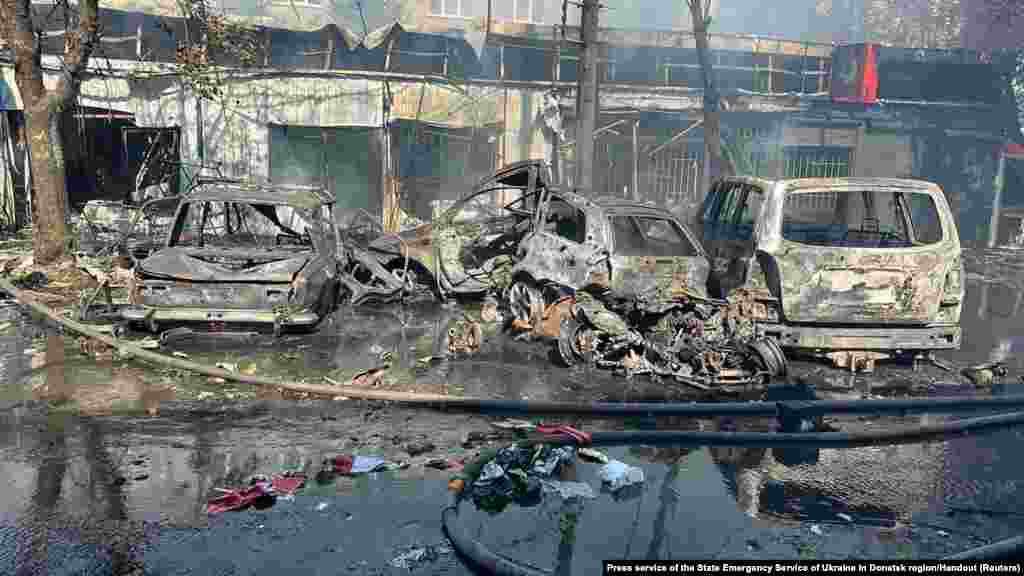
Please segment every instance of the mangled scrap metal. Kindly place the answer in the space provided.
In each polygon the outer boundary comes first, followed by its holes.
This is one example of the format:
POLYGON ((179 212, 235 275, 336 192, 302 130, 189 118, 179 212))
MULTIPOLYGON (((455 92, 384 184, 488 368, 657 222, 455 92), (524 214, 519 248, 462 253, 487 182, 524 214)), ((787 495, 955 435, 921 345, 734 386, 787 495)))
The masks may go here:
POLYGON ((369 303, 383 304, 395 301, 415 291, 415 284, 403 280, 409 263, 403 258, 398 268, 394 271, 385 268, 377 257, 368 248, 374 240, 387 236, 378 220, 362 210, 347 210, 338 214, 339 228, 341 239, 339 250, 340 274, 339 279, 345 289, 348 304, 356 306, 369 303))
POLYGON ((126 321, 143 324, 155 333, 162 324, 199 323, 218 331, 226 324, 272 325, 276 334, 290 327, 313 327, 336 307, 339 293, 338 264, 338 229, 333 214, 333 199, 321 190, 262 186, 224 179, 207 181, 180 198, 172 226, 161 249, 136 264, 134 285, 129 296, 131 304, 121 312, 126 321))
POLYGON ((830 358, 839 366, 870 371, 875 361, 903 353, 923 354, 935 350, 959 348, 961 336, 959 322, 964 296, 964 268, 955 221, 941 188, 924 181, 874 178, 806 179, 771 181, 740 177, 720 180, 707 195, 700 215, 702 242, 714 261, 711 280, 712 296, 722 297, 740 288, 752 293, 764 306, 757 322, 766 335, 776 338, 784 348, 830 358))
POLYGON ((419 285, 441 298, 459 295, 481 296, 492 290, 499 290, 507 286, 510 280, 510 269, 515 260, 520 241, 532 228, 536 220, 538 195, 548 181, 548 168, 541 161, 524 161, 509 165, 482 181, 469 193, 444 211, 433 221, 396 234, 382 235, 367 246, 385 268, 401 278, 407 286, 419 285))

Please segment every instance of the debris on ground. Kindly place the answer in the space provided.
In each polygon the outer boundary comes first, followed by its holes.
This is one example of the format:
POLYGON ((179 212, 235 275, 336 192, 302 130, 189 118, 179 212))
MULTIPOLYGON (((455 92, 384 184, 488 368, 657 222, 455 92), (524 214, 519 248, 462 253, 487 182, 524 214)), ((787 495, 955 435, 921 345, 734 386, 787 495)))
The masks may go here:
POLYGON ((290 472, 282 475, 277 475, 272 478, 272 486, 276 494, 284 494, 288 495, 292 494, 303 487, 306 481, 306 475, 299 473, 290 472))
POLYGON ((464 464, 461 460, 440 458, 435 458, 428 460, 424 463, 424 467, 440 470, 457 470, 462 468, 464 464))
POLYGON ((542 487, 545 491, 558 494, 561 499, 565 500, 569 500, 573 498, 588 499, 592 499, 596 498, 596 494, 590 485, 582 482, 566 481, 559 481, 541 480, 542 487))
POLYGON ((580 448, 577 452, 580 458, 583 460, 595 463, 607 464, 609 462, 609 458, 603 453, 597 450, 590 448, 580 448))
POLYGON ((208 514, 217 514, 229 511, 236 511, 263 504, 267 506, 272 505, 274 497, 272 484, 268 481, 254 479, 250 486, 238 490, 216 489, 224 494, 208 502, 207 507, 208 514))
POLYGON ((317 482, 322 484, 332 482, 339 476, 353 476, 382 471, 403 469, 408 467, 408 463, 395 463, 380 457, 371 456, 347 455, 336 456, 323 461, 321 469, 316 476, 317 482))
POLYGON ((777 342, 758 335, 752 315, 744 313, 746 303, 743 299, 722 303, 686 298, 667 298, 664 294, 620 296, 604 288, 577 291, 561 320, 561 325, 555 346, 558 358, 566 365, 572 366, 582 362, 630 376, 645 374, 666 378, 703 391, 712 391, 721 386, 762 386, 772 379, 787 373, 787 360, 777 342))
POLYGON ((388 370, 389 366, 382 366, 367 370, 358 374, 351 379, 350 385, 356 387, 375 387, 379 385, 383 379, 384 374, 388 370))
POLYGON ((493 458, 486 462, 471 485, 472 498, 477 507, 492 514, 500 513, 511 501, 526 508, 540 502, 541 485, 540 480, 552 478, 563 465, 571 465, 575 460, 575 449, 571 447, 552 448, 546 445, 538 445, 531 447, 513 445, 498 449, 493 458))
POLYGON ((644 474, 642 469, 628 465, 617 460, 611 460, 599 469, 598 476, 611 492, 617 492, 623 488, 644 482, 644 474))
POLYGON ((991 362, 962 369, 961 374, 976 386, 981 387, 987 387, 992 385, 997 378, 1002 378, 1008 375, 1008 370, 1006 364, 1001 362, 991 362))
POLYGON ((435 444, 429 441, 425 441, 421 442, 414 442, 407 445, 405 449, 410 456, 414 457, 434 451, 436 448, 435 444))
POLYGON ((278 496, 289 497, 305 485, 306 477, 300 473, 289 472, 268 478, 264 476, 256 476, 251 479, 249 485, 245 488, 233 490, 225 489, 217 489, 222 495, 209 501, 207 507, 207 513, 212 514, 241 510, 251 507, 269 507, 273 505, 278 496))
POLYGON ((411 570, 420 565, 437 561, 442 555, 446 555, 452 553, 452 548, 444 544, 437 544, 414 548, 407 551, 392 559, 389 564, 395 568, 411 570))
POLYGON ((511 430, 530 430, 534 429, 536 425, 528 421, 522 420, 508 419, 504 421, 492 423, 492 426, 500 429, 511 430))

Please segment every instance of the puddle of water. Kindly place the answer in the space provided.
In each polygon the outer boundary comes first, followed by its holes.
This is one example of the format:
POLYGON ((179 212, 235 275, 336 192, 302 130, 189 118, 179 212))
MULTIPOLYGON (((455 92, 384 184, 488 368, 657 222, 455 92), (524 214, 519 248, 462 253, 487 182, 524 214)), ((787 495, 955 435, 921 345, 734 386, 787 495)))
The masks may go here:
MULTIPOLYGON (((144 553, 147 569, 206 573, 213 564, 249 572, 261 565, 340 570, 339 557, 358 564, 356 572, 380 570, 403 549, 442 542, 438 514, 444 503, 447 473, 423 469, 380 473, 307 489, 268 510, 228 514, 208 520, 203 508, 214 488, 237 486, 253 475, 300 469, 312 475, 324 457, 353 450, 346 441, 353 433, 320 418, 330 404, 277 409, 219 420, 171 412, 158 419, 34 414, 22 409, 0 415, 0 474, 13 480, 0 499, 0 532, 11 531, 16 542, 50 529, 50 541, 84 542, 89 546, 111 548, 105 538, 134 543, 120 555, 144 553), (77 526, 75 534, 58 536, 56 526, 77 526)), ((644 469, 644 485, 621 499, 598 490, 597 465, 579 462, 565 479, 589 483, 599 495, 577 508, 550 497, 531 509, 511 506, 496 517, 466 505, 462 515, 471 532, 500 553, 544 567, 562 566, 566 574, 593 574, 604 557, 674 558, 719 556, 733 558, 856 557, 935 556, 981 543, 959 532, 994 538, 1024 527, 1024 519, 949 519, 943 509, 952 504, 992 508, 1015 506, 1015 465, 997 458, 1021 441, 1017 433, 1006 433, 925 445, 820 451, 815 459, 787 467, 774 449, 633 447, 609 448, 610 457, 644 469), (942 527, 952 536, 937 536, 942 527)), ((771 421, 700 421, 676 419, 658 426, 682 429, 767 429, 771 421)), ((453 559, 441 558, 424 570, 460 573, 453 559)), ((65 560, 74 553, 51 542, 47 557, 65 560)), ((37 543, 20 556, 25 563, 45 545, 37 543)), ((11 559, 0 559, 0 572, 12 572, 11 559)))

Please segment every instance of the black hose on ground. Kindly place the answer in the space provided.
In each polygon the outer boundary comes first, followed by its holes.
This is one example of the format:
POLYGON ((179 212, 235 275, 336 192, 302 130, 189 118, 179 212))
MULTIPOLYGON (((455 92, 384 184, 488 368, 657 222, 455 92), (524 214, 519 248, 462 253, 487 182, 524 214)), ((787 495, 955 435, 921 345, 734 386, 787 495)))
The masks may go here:
MULTIPOLYGON (((934 424, 890 427, 878 430, 847 432, 804 432, 796 433, 666 430, 610 431, 595 432, 590 435, 589 445, 666 445, 772 447, 839 448, 916 443, 935 440, 944 437, 986 432, 1024 424, 1024 412, 1009 413, 954 420, 934 424)), ((557 445, 574 445, 578 443, 576 439, 570 436, 546 437, 543 441, 557 445)))
POLYGON ((488 574, 499 576, 550 576, 550 571, 534 568, 496 553, 474 538, 458 522, 458 511, 461 501, 460 492, 452 491, 450 495, 449 502, 442 512, 442 523, 443 529, 457 553, 467 560, 477 568, 488 574))
MULTIPOLYGON (((143 349, 129 341, 114 338, 91 327, 64 317, 51 308, 36 301, 10 283, 7 278, 0 277, 0 291, 7 292, 23 304, 67 329, 97 340, 137 359, 235 382, 324 397, 344 397, 354 399, 394 402, 401 404, 439 409, 455 409, 482 413, 555 414, 595 416, 644 416, 735 417, 778 416, 780 403, 772 402, 602 403, 582 403, 532 400, 528 401, 480 398, 369 389, 352 386, 335 386, 299 383, 234 372, 143 349)), ((1024 407, 1024 394, 990 397, 943 397, 875 400, 798 401, 800 412, 807 415, 900 413, 915 412, 943 412, 948 413, 973 410, 1024 407)))
POLYGON ((1019 560, 1024 557, 1024 536, 1019 536, 1009 539, 972 549, 953 555, 944 557, 942 560, 1019 560))

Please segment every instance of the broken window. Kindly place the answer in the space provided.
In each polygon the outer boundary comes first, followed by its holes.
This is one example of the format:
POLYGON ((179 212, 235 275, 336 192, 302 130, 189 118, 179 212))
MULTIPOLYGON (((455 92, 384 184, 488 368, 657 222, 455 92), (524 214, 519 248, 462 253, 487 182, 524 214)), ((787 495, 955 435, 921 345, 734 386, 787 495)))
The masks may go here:
POLYGON ((753 236, 753 232, 763 199, 759 190, 755 187, 740 183, 733 183, 729 182, 722 185, 716 192, 716 197, 708 204, 704 216, 705 223, 711 232, 709 239, 732 240, 750 240, 753 236))
POLYGON ((931 196, 919 193, 905 195, 908 202, 911 221, 914 233, 914 238, 917 244, 922 245, 934 244, 941 241, 943 236, 942 227, 938 211, 931 196))
POLYGON ((312 213, 295 207, 215 201, 187 203, 183 205, 170 246, 219 249, 254 248, 272 249, 287 246, 312 247, 311 232, 312 213))
POLYGON ((927 194, 865 190, 861 191, 839 191, 805 192, 790 194, 785 201, 783 217, 783 235, 786 239, 811 245, 880 248, 898 248, 937 242, 942 236, 938 213, 934 203, 927 194), (910 225, 911 217, 921 224, 920 237, 911 233, 910 225))
POLYGON ((552 195, 548 203, 545 221, 544 230, 567 240, 577 243, 583 243, 585 239, 585 216, 583 212, 561 198, 552 195))
POLYGON ((676 224, 665 218, 623 216, 613 216, 611 222, 614 238, 615 254, 623 256, 643 256, 688 257, 698 255, 695 247, 676 224))

